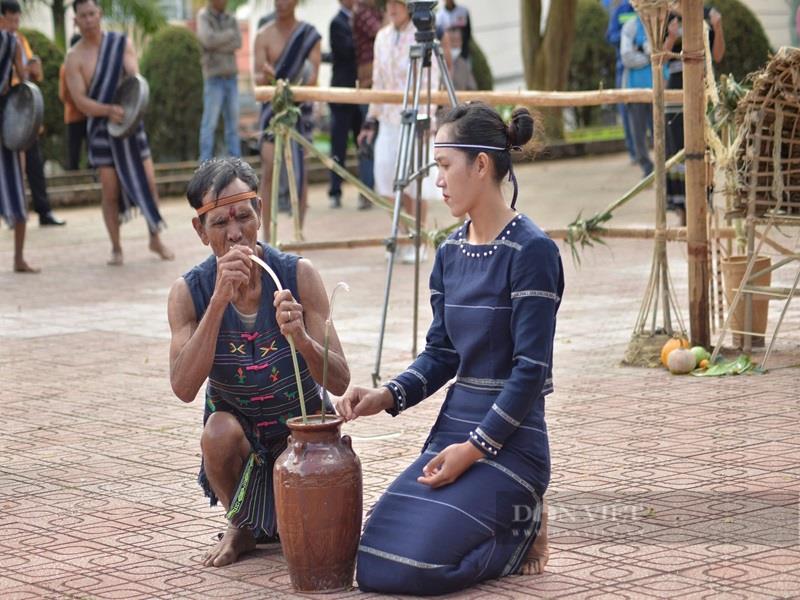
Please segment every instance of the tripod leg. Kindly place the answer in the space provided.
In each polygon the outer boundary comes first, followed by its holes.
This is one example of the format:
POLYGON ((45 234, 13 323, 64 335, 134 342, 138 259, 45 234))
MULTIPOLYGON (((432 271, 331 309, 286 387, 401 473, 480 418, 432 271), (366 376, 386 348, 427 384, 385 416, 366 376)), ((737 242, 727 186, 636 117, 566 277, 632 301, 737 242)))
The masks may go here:
POLYGON ((456 92, 448 71, 446 62, 441 45, 437 42, 434 46, 434 52, 445 89, 447 91, 451 106, 454 107, 458 104, 456 92))
POLYGON ((415 262, 413 336, 412 346, 414 356, 417 352, 419 280, 422 209, 422 178, 428 174, 428 170, 422 171, 428 147, 429 139, 425 132, 421 132, 417 121, 422 93, 423 70, 428 68, 427 116, 431 115, 430 74, 430 64, 424 65, 425 55, 429 53, 435 54, 440 73, 449 97, 451 105, 455 106, 457 102, 455 91, 449 74, 441 47, 437 42, 430 42, 420 46, 412 47, 403 100, 403 126, 398 152, 395 175, 395 201, 392 230, 392 236, 387 242, 387 247, 391 253, 384 294, 384 303, 376 359, 375 369, 372 375, 373 385, 377 386, 380 379, 380 367, 387 315, 392 273, 396 248, 399 213, 399 208, 402 204, 403 191, 408 184, 412 172, 417 174, 417 191, 415 239, 415 262))
POLYGON ((393 213, 392 231, 391 236, 387 241, 388 261, 384 292, 383 305, 380 330, 378 343, 376 351, 376 359, 375 368, 372 374, 373 386, 377 386, 380 381, 380 369, 385 332, 391 288, 393 271, 397 246, 397 234, 398 230, 400 209, 402 202, 403 191, 398 189, 395 193, 395 201, 393 213))
POLYGON ((415 111, 408 111, 408 100, 415 100, 409 96, 413 91, 414 75, 418 61, 413 57, 410 61, 404 98, 403 113, 403 119, 396 162, 394 186, 395 196, 393 211, 391 233, 386 243, 389 256, 384 292, 384 296, 378 344, 376 350, 376 359, 375 368, 372 374, 373 386, 377 386, 381 379, 380 370, 391 285, 397 245, 399 218, 404 192, 408 179, 415 123, 416 119, 415 111))

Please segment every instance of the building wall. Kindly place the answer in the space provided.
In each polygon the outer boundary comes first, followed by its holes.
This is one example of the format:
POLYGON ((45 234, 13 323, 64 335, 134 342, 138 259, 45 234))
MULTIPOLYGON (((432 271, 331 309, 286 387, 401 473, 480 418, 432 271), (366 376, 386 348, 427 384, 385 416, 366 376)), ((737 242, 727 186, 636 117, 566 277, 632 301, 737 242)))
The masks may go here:
POLYGON ((52 10, 45 3, 37 2, 23 6, 23 12, 21 20, 21 27, 35 29, 40 31, 53 40, 54 34, 52 19, 52 10))
POLYGON ((187 20, 192 18, 192 5, 190 0, 158 0, 159 3, 167 19, 172 21, 183 20, 187 20))
POLYGON ((791 39, 790 35, 791 31, 790 24, 792 20, 790 16, 790 3, 786 0, 744 0, 744 2, 757 16, 761 22, 770 40, 772 46, 777 49, 782 46, 791 45, 791 39))

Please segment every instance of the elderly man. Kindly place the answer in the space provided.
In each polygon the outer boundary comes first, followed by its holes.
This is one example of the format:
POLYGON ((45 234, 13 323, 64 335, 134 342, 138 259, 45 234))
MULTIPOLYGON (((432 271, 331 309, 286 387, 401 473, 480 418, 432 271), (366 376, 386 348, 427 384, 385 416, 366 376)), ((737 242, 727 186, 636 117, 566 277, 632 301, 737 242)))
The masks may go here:
MULTIPOLYGON (((203 560, 207 566, 227 566, 259 542, 276 541, 276 521, 271 477, 274 461, 286 447, 287 420, 299 414, 298 393, 287 336, 292 336, 297 349, 302 385, 309 412, 321 407, 318 382, 322 382, 324 326, 330 307, 321 277, 308 260, 281 252, 257 241, 261 220, 261 201, 257 196, 258 180, 251 167, 237 158, 224 158, 203 163, 188 185, 187 198, 197 214, 191 221, 202 243, 212 249, 212 255, 176 281, 169 294, 168 314, 172 335, 170 351, 170 374, 173 391, 184 403, 193 401, 206 378, 204 428, 201 440, 202 464, 198 480, 213 505, 221 501, 230 524, 219 542, 203 560), (269 276, 250 259, 256 255, 271 266, 286 289, 278 292, 269 276)), ((334 329, 330 333, 328 372, 329 390, 341 396, 349 384, 349 370, 338 338, 334 329)))

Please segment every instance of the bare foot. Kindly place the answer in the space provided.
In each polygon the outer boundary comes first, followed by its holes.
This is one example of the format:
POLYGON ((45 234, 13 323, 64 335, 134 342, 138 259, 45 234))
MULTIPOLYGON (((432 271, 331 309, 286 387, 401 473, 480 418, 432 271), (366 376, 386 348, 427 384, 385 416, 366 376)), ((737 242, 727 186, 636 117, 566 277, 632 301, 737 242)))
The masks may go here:
POLYGON ((151 237, 149 244, 149 249, 156 254, 163 260, 172 261, 175 257, 174 253, 161 242, 160 238, 156 237, 151 237))
POLYGON ((539 532, 528 552, 520 568, 519 574, 524 575, 539 575, 544 573, 546 565, 549 559, 549 551, 547 527, 548 515, 547 505, 543 504, 542 520, 539 532))
POLYGON ((121 250, 113 250, 110 258, 107 262, 107 265, 112 266, 123 266, 123 255, 121 250))
POLYGON ((219 567, 231 564, 237 561, 240 556, 255 549, 256 545, 255 539, 250 531, 246 529, 240 529, 233 526, 229 525, 221 540, 204 556, 203 561, 204 566, 212 566, 219 567))
POLYGON ((28 265, 26 261, 21 259, 14 262, 14 272, 19 273, 35 274, 40 272, 40 268, 35 268, 28 265))

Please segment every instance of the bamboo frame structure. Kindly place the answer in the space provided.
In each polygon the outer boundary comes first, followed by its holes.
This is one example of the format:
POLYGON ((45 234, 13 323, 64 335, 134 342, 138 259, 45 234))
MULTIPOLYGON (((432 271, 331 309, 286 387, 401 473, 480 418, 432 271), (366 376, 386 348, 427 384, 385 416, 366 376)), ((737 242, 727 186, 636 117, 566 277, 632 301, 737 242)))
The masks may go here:
POLYGON ((653 353, 657 350, 662 336, 670 337, 677 333, 686 334, 669 270, 665 232, 666 228, 665 107, 664 80, 661 75, 663 63, 668 54, 660 50, 669 11, 669 0, 631 0, 638 13, 652 48, 651 59, 653 74, 653 125, 654 171, 656 203, 655 242, 650 277, 626 354, 625 363, 646 366, 653 364, 653 353), (676 320, 677 330, 673 325, 673 316, 676 320), (654 340, 655 344, 648 344, 647 340, 654 340))
MULTIPOLYGON (((567 107, 594 106, 623 103, 652 103, 654 93, 648 89, 608 89, 576 92, 560 92, 523 90, 510 92, 504 91, 459 91, 459 102, 482 101, 494 106, 501 105, 519 105, 531 107, 567 107)), ((370 103, 391 104, 403 104, 403 92, 399 91, 330 87, 291 86, 292 94, 295 102, 317 102, 347 104, 366 104, 370 103)), ((255 99, 260 102, 269 102, 280 90, 280 86, 256 86, 255 91, 255 99)), ((449 98, 446 91, 433 91, 431 96, 434 105, 449 105, 449 98)), ((683 103, 683 92, 679 90, 668 90, 665 94, 665 100, 671 103, 683 103)))
MULTIPOLYGON (((279 242, 276 247, 282 251, 293 252, 321 250, 338 250, 385 246, 385 238, 359 238, 340 240, 299 241, 291 242, 279 242)), ((639 240, 656 238, 656 229, 652 228, 632 227, 623 227, 619 228, 603 228, 603 237, 618 239, 630 239, 639 240)), ((682 227, 663 229, 663 238, 668 242, 685 243, 687 238, 686 228, 682 227)), ((570 234, 570 229, 547 229, 543 232, 554 240, 566 240, 570 234)), ((721 228, 716 231, 720 239, 735 239, 737 234, 736 230, 732 228, 721 228)), ((400 244, 409 245, 414 244, 412 239, 400 240, 400 244)), ((766 244, 773 244, 773 240, 766 240, 766 244)))
POLYGON ((747 267, 728 309, 728 314, 719 334, 712 361, 717 357, 727 332, 741 336, 743 351, 749 353, 752 347, 752 336, 763 337, 768 343, 760 368, 765 371, 790 302, 797 293, 800 282, 800 267, 796 268, 792 288, 763 286, 756 283, 759 276, 800 261, 797 237, 791 249, 769 239, 770 230, 783 226, 800 227, 800 169, 792 167, 800 161, 800 100, 797 93, 800 50, 793 48, 782 48, 762 71, 753 77, 753 87, 738 104, 737 119, 739 130, 732 149, 733 159, 726 165, 729 178, 732 182, 734 198, 731 214, 745 217, 747 267), (753 312, 754 294, 785 302, 771 334, 753 331, 753 312), (783 257, 766 268, 754 272, 764 244, 774 247, 783 257), (737 331, 732 326, 733 316, 740 302, 744 302, 744 322, 737 331), (766 226, 762 232, 757 229, 761 224, 766 226))

